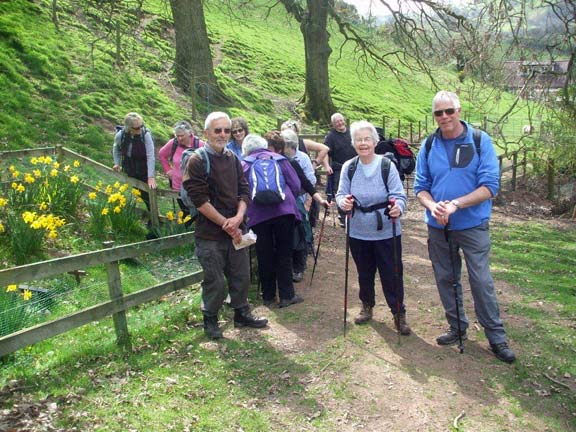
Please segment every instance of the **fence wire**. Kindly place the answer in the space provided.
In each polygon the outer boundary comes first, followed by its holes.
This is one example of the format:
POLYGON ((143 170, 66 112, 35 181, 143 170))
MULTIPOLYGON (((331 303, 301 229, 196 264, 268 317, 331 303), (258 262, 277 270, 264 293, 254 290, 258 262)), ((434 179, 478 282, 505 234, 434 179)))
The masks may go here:
MULTIPOLYGON (((28 327, 47 322, 110 300, 107 281, 107 275, 103 265, 88 269, 85 273, 63 274, 53 278, 38 280, 2 288, 0 292, 0 337, 7 335, 28 327)), ((149 254, 136 259, 128 259, 121 262, 120 267, 123 293, 127 294, 147 288, 162 282, 169 281, 200 270, 200 265, 189 247, 185 253, 179 254, 173 251, 163 254, 149 254)))

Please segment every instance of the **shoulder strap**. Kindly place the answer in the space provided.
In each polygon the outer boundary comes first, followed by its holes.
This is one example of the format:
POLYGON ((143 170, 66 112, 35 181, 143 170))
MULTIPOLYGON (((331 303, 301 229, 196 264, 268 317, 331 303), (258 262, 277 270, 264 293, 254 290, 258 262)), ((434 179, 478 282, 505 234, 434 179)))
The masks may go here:
POLYGON ((199 147, 199 139, 195 134, 193 141, 193 148, 198 149, 199 147))
POLYGON ((381 166, 381 171, 382 179, 386 189, 387 193, 388 195, 389 193, 388 180, 390 169, 391 160, 386 157, 382 157, 381 166))
POLYGON ((352 161, 348 168, 348 177, 350 182, 351 182, 357 168, 357 166, 359 158, 360 157, 356 156, 352 159, 352 161))
POLYGON ((210 163, 209 156, 204 147, 200 147, 202 148, 198 148, 195 152, 197 152, 201 158, 203 160, 206 177, 209 177, 210 175, 211 168, 210 163))
POLYGON ((428 160, 429 153, 431 149, 432 144, 435 136, 435 133, 432 133, 427 137, 425 145, 426 154, 425 155, 426 160, 428 160))
POLYGON ((477 153, 479 158, 480 158, 481 154, 481 140, 482 132, 480 129, 474 128, 473 131, 473 138, 477 153))
POLYGON ((171 151, 169 159, 170 162, 172 162, 176 151, 179 144, 177 138, 175 137, 172 142, 171 151))

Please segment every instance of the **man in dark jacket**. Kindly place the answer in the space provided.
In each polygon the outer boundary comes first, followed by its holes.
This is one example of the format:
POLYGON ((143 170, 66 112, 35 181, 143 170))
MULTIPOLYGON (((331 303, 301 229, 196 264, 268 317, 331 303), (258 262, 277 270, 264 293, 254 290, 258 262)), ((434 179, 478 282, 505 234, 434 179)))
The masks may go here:
MULTIPOLYGON (((330 183, 332 187, 332 191, 327 191, 327 193, 332 193, 332 198, 338 189, 339 185, 342 165, 348 160, 356 156, 356 152, 352 144, 350 133, 347 127, 345 119, 343 115, 339 113, 335 113, 331 117, 332 128, 326 137, 324 142, 329 148, 328 154, 330 158, 330 162, 333 173, 331 177, 330 183)), ((344 220, 345 214, 342 210, 338 208, 340 226, 344 228, 344 220)))
POLYGON ((217 339, 223 336, 218 324, 218 313, 229 293, 231 307, 235 309, 234 320, 235 327, 245 327, 261 328, 267 325, 268 320, 253 317, 247 299, 250 282, 248 248, 236 249, 233 243, 240 244, 246 211, 249 200, 249 190, 239 159, 226 146, 230 139, 231 121, 227 114, 220 112, 212 112, 205 120, 205 132, 207 142, 202 151, 206 151, 210 167, 208 173, 202 155, 194 154, 189 158, 183 177, 183 185, 199 213, 196 223, 195 235, 197 256, 204 272, 204 279, 202 283, 202 307, 205 334, 212 339, 217 339), (228 287, 228 294, 226 288, 226 279, 228 287))

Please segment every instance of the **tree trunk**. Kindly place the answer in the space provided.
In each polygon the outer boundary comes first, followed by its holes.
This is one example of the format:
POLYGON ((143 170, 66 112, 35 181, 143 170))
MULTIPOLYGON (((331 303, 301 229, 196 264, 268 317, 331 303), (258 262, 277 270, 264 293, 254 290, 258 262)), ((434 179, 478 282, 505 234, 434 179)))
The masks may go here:
POLYGON ((327 21, 329 4, 329 0, 308 0, 308 11, 300 25, 304 39, 305 55, 306 77, 304 103, 307 111, 313 119, 326 124, 330 124, 330 117, 336 110, 331 98, 331 94, 328 65, 332 50, 329 44, 329 34, 327 30, 327 21))
MULTIPOLYGON (((214 104, 225 104, 231 101, 219 88, 214 72, 209 40, 206 28, 202 0, 170 0, 174 23, 176 48, 175 65, 176 78, 179 86, 185 91, 197 97, 206 102, 209 111, 214 104)), ((193 100, 198 99, 193 96, 193 100)))

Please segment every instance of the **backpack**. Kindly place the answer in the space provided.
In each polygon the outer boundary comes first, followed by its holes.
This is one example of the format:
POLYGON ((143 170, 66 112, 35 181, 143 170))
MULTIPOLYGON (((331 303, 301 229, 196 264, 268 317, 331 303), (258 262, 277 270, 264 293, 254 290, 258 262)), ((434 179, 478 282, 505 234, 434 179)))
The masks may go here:
MULTIPOLYGON (((120 147, 122 158, 126 157, 128 150, 129 143, 128 142, 128 138, 125 130, 125 126, 121 125, 116 125, 115 129, 116 133, 121 132, 120 143, 120 147)), ((147 133, 151 133, 149 129, 142 125, 141 133, 142 141, 145 142, 145 137, 147 133)))
POLYGON ((254 203, 267 205, 276 204, 283 202, 286 196, 285 192, 286 186, 285 179, 278 161, 285 159, 284 156, 277 154, 272 155, 264 154, 256 156, 248 156, 243 159, 250 164, 248 180, 250 188, 250 197, 254 203))
POLYGON ((416 158, 407 141, 401 138, 394 138, 386 139, 381 128, 376 128, 379 136, 379 141, 375 149, 375 153, 384 155, 394 163, 399 173, 401 180, 404 180, 406 175, 410 174, 414 171, 416 164, 416 158))
MULTIPOLYGON (((179 143, 176 137, 173 140, 170 154, 169 158, 169 162, 173 162, 173 158, 176 151, 178 147, 179 143)), ((198 149, 199 147, 199 138, 196 136, 194 136, 192 145, 191 149, 198 149)), ((182 169, 182 164, 181 167, 182 169)))
MULTIPOLYGON (((384 214, 389 217, 388 212, 388 205, 391 203, 388 199, 384 202, 365 207, 361 206, 355 199, 354 206, 354 211, 358 210, 364 213, 376 212, 377 224, 377 230, 383 230, 383 223, 381 215, 376 210, 385 209, 384 214)), ((388 179, 390 168, 392 161, 389 157, 383 157, 380 166, 382 179, 386 189, 387 194, 389 195, 388 179)), ((352 159, 352 161, 348 167, 348 177, 351 182, 358 165, 359 157, 357 156, 352 159)))
MULTIPOLYGON (((208 155, 204 147, 196 148, 192 147, 187 149, 182 153, 181 164, 181 172, 183 176, 188 162, 188 161, 192 154, 197 153, 201 158, 203 162, 205 178, 208 179, 210 174, 210 163, 208 155)), ((194 205, 183 185, 182 185, 180 190, 180 194, 179 198, 188 209, 193 220, 197 217, 198 211, 194 205)), ((195 141, 194 145, 198 144, 195 141)))
MULTIPOLYGON (((473 127, 473 139, 477 153, 479 158, 481 157, 481 130, 473 127)), ((428 159, 429 153, 435 136, 438 131, 438 128, 436 131, 428 136, 426 140, 425 145, 426 152, 425 156, 426 162, 428 159)))

